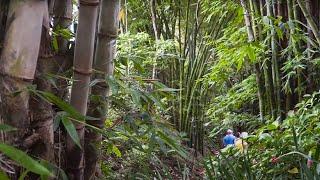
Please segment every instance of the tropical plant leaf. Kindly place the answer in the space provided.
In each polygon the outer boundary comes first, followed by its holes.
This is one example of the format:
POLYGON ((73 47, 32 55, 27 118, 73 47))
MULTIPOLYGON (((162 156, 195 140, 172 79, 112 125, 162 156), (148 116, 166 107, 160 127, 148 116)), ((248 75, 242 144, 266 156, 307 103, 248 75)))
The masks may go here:
POLYGON ((85 121, 85 116, 81 115, 76 109, 69 104, 53 94, 49 92, 37 91, 40 95, 50 102, 56 105, 61 109, 69 114, 74 118, 78 120, 85 121))
POLYGON ((58 97, 53 94, 49 92, 37 91, 38 90, 28 89, 36 95, 45 100, 56 105, 62 110, 69 114, 71 117, 80 121, 91 120, 99 120, 99 118, 89 117, 91 116, 85 116, 81 114, 72 106, 68 103, 64 101, 58 97))
POLYGON ((41 175, 52 176, 51 172, 37 161, 32 158, 22 151, 13 147, 14 146, 10 146, 3 143, 0 143, 0 151, 10 158, 11 159, 15 161, 20 165, 30 171, 37 174, 41 175))

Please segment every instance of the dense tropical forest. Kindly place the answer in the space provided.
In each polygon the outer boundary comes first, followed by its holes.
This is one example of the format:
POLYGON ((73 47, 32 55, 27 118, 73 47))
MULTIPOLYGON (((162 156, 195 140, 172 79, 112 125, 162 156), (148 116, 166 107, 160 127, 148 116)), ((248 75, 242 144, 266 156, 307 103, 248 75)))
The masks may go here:
POLYGON ((320 180, 320 0, 314 0, 18 0, 0 0, 0 180, 17 179, 44 180, 48 179, 75 180, 106 179, 158 179, 180 180, 197 179, 220 180, 284 180, 289 179, 320 180), (226 141, 227 137, 232 139, 231 144, 226 141))

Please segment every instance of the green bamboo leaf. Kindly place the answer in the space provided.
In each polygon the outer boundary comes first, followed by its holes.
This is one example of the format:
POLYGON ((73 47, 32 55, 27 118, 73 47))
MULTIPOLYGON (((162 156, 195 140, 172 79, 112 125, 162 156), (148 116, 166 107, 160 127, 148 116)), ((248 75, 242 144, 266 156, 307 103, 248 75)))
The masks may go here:
POLYGON ((17 129, 13 127, 12 126, 4 124, 0 124, 0 131, 7 132, 11 131, 15 131, 17 129))
POLYGON ((76 119, 81 121, 85 121, 86 117, 82 115, 73 107, 69 104, 53 94, 49 92, 37 91, 36 90, 36 94, 40 95, 42 97, 48 101, 56 105, 61 109, 69 114, 70 114, 70 116, 76 119))
POLYGON ((73 123, 69 120, 67 116, 63 116, 62 118, 62 122, 68 133, 77 146, 79 146, 79 148, 82 148, 80 144, 80 140, 75 127, 73 123))
POLYGON ((52 176, 51 172, 37 161, 33 159, 25 153, 22 151, 11 146, 7 145, 3 143, 0 143, 0 151, 10 158, 15 161, 20 165, 30 171, 37 174, 42 175, 52 176))

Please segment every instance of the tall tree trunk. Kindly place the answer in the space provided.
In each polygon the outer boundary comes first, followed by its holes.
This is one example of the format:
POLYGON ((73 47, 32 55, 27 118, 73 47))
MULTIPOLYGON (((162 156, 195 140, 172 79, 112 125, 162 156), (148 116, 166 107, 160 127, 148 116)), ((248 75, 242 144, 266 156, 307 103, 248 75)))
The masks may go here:
MULTIPOLYGON (((72 106, 82 114, 86 116, 88 97, 89 89, 90 77, 92 70, 92 66, 94 47, 95 34, 97 18, 98 10, 99 0, 80 0, 79 15, 79 22, 76 35, 76 39, 74 61, 74 69, 73 82, 70 101, 72 106)), ((84 179, 84 155, 83 151, 84 139, 84 125, 80 123, 75 123, 75 124, 82 148, 79 147, 75 144, 70 136, 67 136, 66 142, 67 146, 66 152, 67 158, 67 172, 70 179, 75 179, 79 180, 84 179)))
MULTIPOLYGON (((102 79, 102 82, 97 83, 92 89, 92 95, 97 96, 99 100, 95 102, 91 101, 89 111, 89 115, 96 117, 100 119, 99 121, 88 121, 88 123, 99 128, 103 128, 107 113, 108 105, 108 100, 109 88, 105 80, 109 76, 113 74, 113 60, 115 55, 116 45, 116 40, 119 22, 118 15, 120 7, 120 0, 103 0, 101 4, 100 10, 98 32, 98 38, 96 48, 97 46, 95 57, 94 65, 94 69, 97 70, 97 74, 95 76, 96 79, 102 79)), ((91 179, 94 175, 95 170, 101 153, 99 152, 98 148, 102 140, 102 135, 95 132, 91 130, 87 129, 86 131, 85 138, 86 145, 85 150, 85 179, 91 179)))

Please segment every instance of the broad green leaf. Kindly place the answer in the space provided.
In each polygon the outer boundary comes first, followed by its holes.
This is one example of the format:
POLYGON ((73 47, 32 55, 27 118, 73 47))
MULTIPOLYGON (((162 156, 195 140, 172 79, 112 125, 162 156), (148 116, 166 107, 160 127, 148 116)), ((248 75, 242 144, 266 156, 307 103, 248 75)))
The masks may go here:
POLYGON ((37 161, 33 159, 25 153, 22 151, 11 146, 1 143, 0 144, 0 151, 10 158, 11 159, 15 161, 20 165, 30 171, 37 174, 42 175, 52 176, 51 172, 37 161))
POLYGON ((62 118, 62 122, 68 133, 77 146, 79 146, 79 148, 82 148, 80 144, 80 140, 75 127, 73 123, 69 120, 67 116, 63 116, 62 118))
POLYGON ((13 127, 12 126, 4 124, 0 124, 0 131, 7 132, 11 131, 15 131, 17 129, 13 127))

